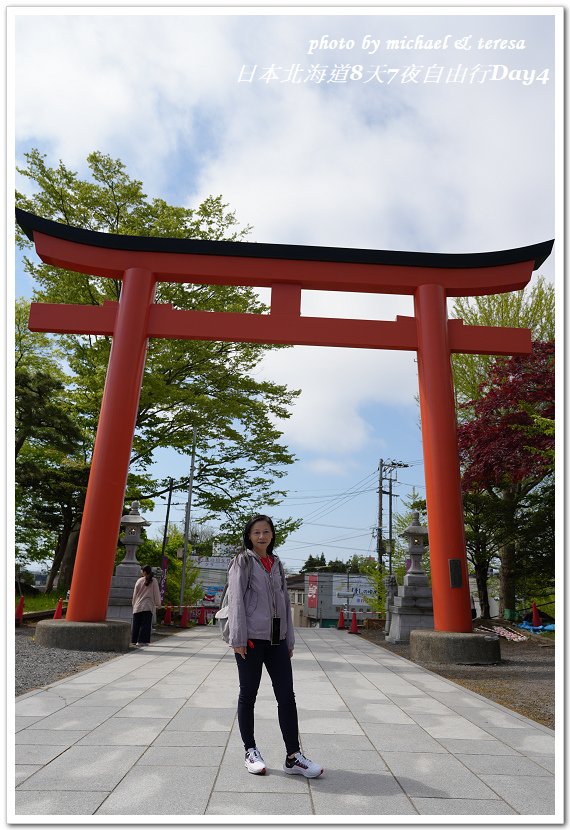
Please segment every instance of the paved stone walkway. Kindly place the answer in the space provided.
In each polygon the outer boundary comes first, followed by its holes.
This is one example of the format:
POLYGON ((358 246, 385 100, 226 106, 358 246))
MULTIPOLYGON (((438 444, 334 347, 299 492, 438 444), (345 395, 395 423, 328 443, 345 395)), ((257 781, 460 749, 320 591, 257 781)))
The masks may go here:
POLYGON ((252 776, 245 771, 236 715, 237 677, 234 657, 213 626, 181 631, 144 649, 135 650, 92 669, 17 698, 15 747, 16 775, 15 804, 8 787, 8 810, 20 824, 27 815, 161 816, 165 817, 267 815, 289 822, 294 815, 319 815, 338 823, 339 816, 436 815, 514 815, 554 817, 554 732, 354 635, 332 629, 297 629, 293 664, 303 752, 326 767, 323 776, 311 781, 282 772, 284 752, 271 685, 265 671, 256 706, 256 740, 269 768, 265 776, 252 776))

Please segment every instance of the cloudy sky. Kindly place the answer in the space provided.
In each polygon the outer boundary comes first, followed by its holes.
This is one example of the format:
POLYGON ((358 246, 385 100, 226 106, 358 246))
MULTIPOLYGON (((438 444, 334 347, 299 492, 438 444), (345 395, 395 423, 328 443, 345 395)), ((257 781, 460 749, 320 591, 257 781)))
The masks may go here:
MULTIPOLYGON (((123 159, 131 176, 143 180, 148 194, 193 207, 209 194, 222 194, 243 224, 253 225, 251 241, 418 251, 463 252, 500 250, 534 243, 555 237, 555 17, 552 8, 534 14, 520 6, 513 15, 489 7, 472 14, 450 7, 445 15, 413 10, 290 9, 228 9, 168 14, 159 9, 59 9, 48 9, 13 9, 15 146, 17 160, 32 146, 84 174, 86 154, 95 149, 123 159)), ((377 521, 377 461, 392 458, 412 465, 399 473, 398 496, 405 497, 413 486, 424 494, 414 354, 399 352, 298 347, 269 355, 258 373, 303 390, 291 419, 282 425, 285 438, 299 459, 287 480, 289 499, 273 514, 306 517, 306 525, 280 551, 292 569, 302 564, 310 553, 342 558, 376 548, 370 531, 377 521)), ((305 291, 302 309, 304 314, 390 320, 413 311, 410 298, 305 291)), ((160 455, 161 470, 180 476, 188 463, 173 454, 160 455)), ((30 294, 31 283, 19 273, 15 293, 30 294)), ((158 530, 166 508, 158 506, 152 517, 158 530)), ((554 279, 553 256, 541 272, 554 279)))

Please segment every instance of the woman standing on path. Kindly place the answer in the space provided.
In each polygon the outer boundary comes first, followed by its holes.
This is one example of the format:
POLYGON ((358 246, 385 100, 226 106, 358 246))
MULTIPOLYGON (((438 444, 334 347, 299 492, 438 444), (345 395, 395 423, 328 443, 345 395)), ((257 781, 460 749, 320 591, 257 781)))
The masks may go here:
POLYGON ((132 601, 133 607, 132 633, 131 640, 132 644, 143 646, 150 644, 152 617, 156 608, 161 607, 162 601, 158 584, 152 573, 152 568, 146 564, 141 570, 141 576, 137 581, 134 588, 132 601))
POLYGON ((278 718, 287 754, 283 767, 285 773, 302 775, 309 778, 318 777, 324 769, 306 758, 300 751, 297 712, 293 684, 291 661, 294 645, 294 634, 290 603, 281 563, 273 553, 275 530, 272 519, 259 514, 248 522, 243 533, 244 550, 237 557, 228 574, 229 644, 234 650, 239 676, 238 723, 245 750, 245 766, 249 773, 265 775, 266 766, 254 739, 254 707, 264 665, 269 673, 278 705, 278 718))

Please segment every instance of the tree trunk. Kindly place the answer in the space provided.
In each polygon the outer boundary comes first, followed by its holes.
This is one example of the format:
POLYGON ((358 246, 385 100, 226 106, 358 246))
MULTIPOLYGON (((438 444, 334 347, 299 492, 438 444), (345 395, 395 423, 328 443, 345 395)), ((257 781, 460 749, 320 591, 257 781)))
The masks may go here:
POLYGON ((516 603, 515 593, 516 583, 516 547, 514 543, 509 543, 501 548, 500 553, 501 564, 500 573, 500 586, 499 615, 504 616, 505 610, 515 611, 516 603))
POLYGON ((480 612, 480 616, 487 619, 490 618, 490 610, 488 590, 488 563, 486 562, 475 564, 475 573, 479 599, 481 608, 480 612))
POLYGON ((59 571, 60 565, 62 561, 69 536, 71 528, 65 527, 59 537, 58 542, 51 567, 46 584, 45 592, 50 593, 53 589, 55 579, 59 571))
POLYGON ((72 529, 68 536, 67 542, 61 564, 58 583, 58 590, 62 592, 67 592, 71 585, 78 544, 79 534, 81 526, 81 521, 77 520, 74 524, 72 529))

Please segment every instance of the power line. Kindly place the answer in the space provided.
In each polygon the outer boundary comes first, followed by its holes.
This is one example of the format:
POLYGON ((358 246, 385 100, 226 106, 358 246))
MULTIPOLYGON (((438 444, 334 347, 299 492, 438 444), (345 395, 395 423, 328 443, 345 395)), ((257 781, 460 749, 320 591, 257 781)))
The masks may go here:
POLYGON ((345 504, 361 493, 355 489, 371 479, 377 474, 374 472, 369 474, 355 484, 341 495, 330 500, 331 506, 328 510, 325 508, 318 509, 313 511, 303 518, 307 519, 313 519, 322 518, 345 504), (340 502, 335 505, 334 502, 340 502))

